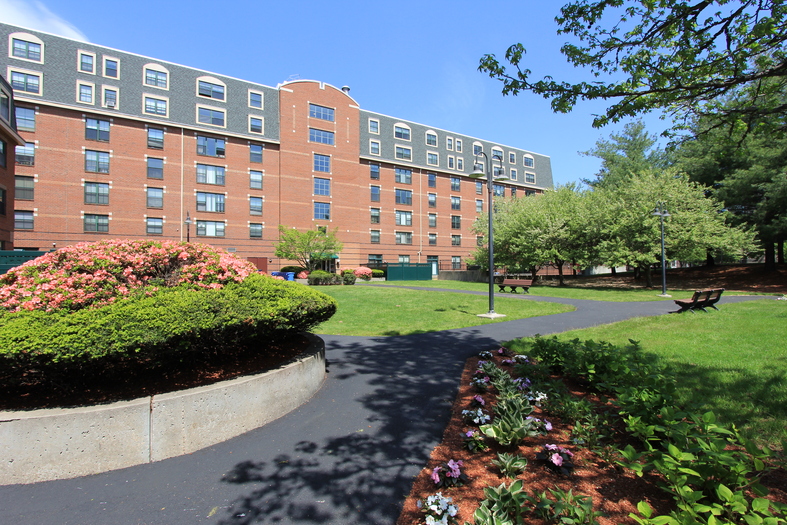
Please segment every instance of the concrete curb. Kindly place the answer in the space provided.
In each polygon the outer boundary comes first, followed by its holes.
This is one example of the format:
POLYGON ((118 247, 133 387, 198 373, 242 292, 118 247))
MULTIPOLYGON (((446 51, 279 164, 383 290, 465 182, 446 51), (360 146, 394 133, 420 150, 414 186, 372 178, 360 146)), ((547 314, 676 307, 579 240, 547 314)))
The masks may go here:
POLYGON ((325 380, 325 344, 321 338, 306 333, 311 341, 309 348, 295 360, 277 369, 253 376, 246 376, 202 387, 104 405, 63 409, 45 409, 30 411, 0 411, 0 485, 33 483, 48 480, 73 478, 161 460, 189 453, 224 441, 269 423, 305 403, 319 390, 325 380))

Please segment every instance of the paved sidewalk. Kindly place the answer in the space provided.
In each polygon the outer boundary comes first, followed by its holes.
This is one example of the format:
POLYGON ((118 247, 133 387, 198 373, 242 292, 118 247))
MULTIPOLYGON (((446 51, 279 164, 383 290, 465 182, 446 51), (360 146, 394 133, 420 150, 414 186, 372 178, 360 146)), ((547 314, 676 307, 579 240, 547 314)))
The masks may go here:
MULTIPOLYGON (((233 439, 186 456, 77 479, 0 487, 0 524, 114 525, 119 524, 313 524, 330 525, 371 524, 392 525, 417 473, 424 466, 433 447, 438 443, 447 421, 465 359, 483 350, 497 348, 499 342, 538 333, 543 335, 636 317, 664 314, 675 308, 673 302, 609 303, 524 296, 523 300, 552 301, 576 305, 574 312, 435 333, 395 337, 358 337, 324 336, 328 366, 327 382, 312 400, 295 411, 266 426, 233 439)), ((723 297, 722 304, 761 297, 723 297)))

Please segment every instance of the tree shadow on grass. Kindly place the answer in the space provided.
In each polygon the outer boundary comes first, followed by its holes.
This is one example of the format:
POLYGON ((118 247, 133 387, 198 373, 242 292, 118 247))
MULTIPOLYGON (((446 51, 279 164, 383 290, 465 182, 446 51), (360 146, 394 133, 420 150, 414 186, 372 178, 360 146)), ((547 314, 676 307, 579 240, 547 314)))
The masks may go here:
POLYGON ((440 440, 448 420, 465 360, 481 351, 496 348, 498 342, 472 329, 386 338, 357 338, 324 336, 331 374, 319 397, 307 405, 305 417, 314 417, 316 422, 312 426, 288 420, 299 432, 290 450, 271 457, 246 458, 223 476, 223 482, 249 487, 231 504, 220 524, 281 523, 392 524, 398 516, 402 502, 410 490, 414 476, 424 467, 432 449, 440 440), (334 402, 335 417, 321 418, 321 404, 332 400, 346 405, 344 410, 334 402))

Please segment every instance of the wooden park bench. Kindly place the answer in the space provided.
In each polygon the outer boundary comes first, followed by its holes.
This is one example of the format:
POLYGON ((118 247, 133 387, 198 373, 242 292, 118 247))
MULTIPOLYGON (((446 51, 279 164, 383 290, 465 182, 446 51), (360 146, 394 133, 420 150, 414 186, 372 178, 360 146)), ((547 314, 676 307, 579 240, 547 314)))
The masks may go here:
POLYGON ((724 289, 709 289, 705 290, 696 290, 691 299, 674 300, 675 304, 679 306, 679 310, 672 313, 681 313, 688 310, 693 313, 697 309, 707 312, 706 308, 710 307, 717 310, 719 309, 714 305, 719 301, 724 289))
POLYGON ((533 280, 517 279, 504 279, 498 283, 500 293, 501 292, 505 292, 505 288, 509 287, 511 293, 516 293, 516 288, 522 288, 525 293, 529 293, 528 290, 531 285, 532 287, 533 280))

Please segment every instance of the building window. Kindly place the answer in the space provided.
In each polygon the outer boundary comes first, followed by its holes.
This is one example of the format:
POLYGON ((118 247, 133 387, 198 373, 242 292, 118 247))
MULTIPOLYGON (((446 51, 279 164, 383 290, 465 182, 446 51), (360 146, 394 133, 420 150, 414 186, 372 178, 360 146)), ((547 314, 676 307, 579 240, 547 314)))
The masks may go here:
POLYGON ((517 170, 514 168, 510 168, 509 171, 510 175, 510 179, 516 181, 518 177, 517 170))
POLYGON ((249 91, 249 106, 252 107, 262 109, 263 107, 263 94, 259 92, 249 91))
POLYGON ((372 266, 377 266, 383 263, 383 258, 382 254, 368 254, 367 259, 368 263, 372 266))
POLYGON ((476 207, 476 212, 479 213, 483 212, 483 200, 479 199, 476 199, 475 203, 476 207))
MULTIPOLYGON (((452 262, 451 260, 452 265, 452 269, 456 270, 460 270, 462 265, 460 256, 452 256, 452 262)), ((461 239, 458 240, 461 242, 461 239)), ((458 245, 460 244, 455 244, 458 245)))
POLYGON ((370 198, 372 202, 380 202, 380 186, 371 186, 370 189, 370 198))
POLYGON ((88 140, 108 142, 110 138, 110 121, 102 120, 91 118, 86 118, 86 126, 85 139, 88 140))
POLYGON ((88 104, 93 104, 94 87, 92 84, 88 84, 78 83, 78 102, 88 104))
POLYGON ((437 214, 431 213, 429 214, 428 215, 428 227, 431 228, 436 228, 437 226, 437 214))
POLYGON ((39 94, 41 90, 40 76, 36 74, 27 73, 15 71, 11 71, 11 84, 14 90, 30 93, 39 94))
POLYGON ((408 226, 412 226, 412 212, 406 211, 399 211, 397 210, 395 214, 396 216, 396 225, 408 226))
POLYGON ((503 151, 499 149, 493 148, 492 148, 491 152, 492 156, 492 160, 496 160, 501 162, 502 164, 503 160, 503 151))
POLYGON ((210 82, 201 80, 198 80, 198 95, 204 97, 210 98, 218 100, 225 100, 225 86, 210 82))
POLYGON ((395 146, 395 156, 397 159, 410 161, 412 157, 412 153, 410 148, 399 146, 395 146))
POLYGON ((380 155, 380 142, 375 140, 370 140, 370 154, 375 155, 380 155))
POLYGON ((249 198, 249 211, 250 215, 262 215, 263 203, 263 197, 255 197, 253 196, 249 198))
POLYGON ((330 196, 330 179, 322 178, 314 177, 314 195, 330 196))
POLYGON ((225 112, 222 110, 197 106, 198 114, 197 122, 204 124, 221 127, 225 127, 225 112))
POLYGON ((84 204, 90 204, 109 205, 109 183, 84 182, 84 204))
POLYGON ((35 131, 36 127, 36 116, 35 109, 16 106, 15 111, 17 129, 28 131, 35 131))
POLYGON ((155 218, 147 217, 146 220, 146 234, 151 235, 163 235, 163 218, 155 218))
POLYGON ((148 208, 163 208, 163 197, 164 191, 162 188, 158 188, 148 187, 146 190, 146 204, 148 208))
POLYGON ((216 237, 225 237, 225 223, 222 221, 214 221, 196 220, 196 232, 197 236, 216 237))
POLYGON ((206 165, 202 164, 197 164, 197 183, 211 184, 216 185, 225 185, 225 168, 221 166, 206 165))
POLYGON ((249 223, 249 238, 262 238, 263 229, 263 225, 260 223, 249 223))
POLYGON ((223 194, 200 192, 196 192, 196 205, 197 211, 205 212, 224 213, 225 209, 225 195, 223 194))
POLYGON ((335 119, 335 113, 334 109, 314 104, 309 104, 309 117, 333 122, 335 119))
POLYGON ((432 188, 436 188, 436 178, 437 178, 436 174, 432 173, 428 173, 427 175, 428 179, 428 187, 432 188))
POLYGON ((412 244, 412 232, 395 232, 396 244, 404 244, 408 245, 412 244))
POLYGON ((452 156, 448 156, 447 160, 448 162, 448 168, 450 169, 454 169, 455 165, 455 158, 452 156))
POLYGON ((85 150, 85 172, 105 173, 109 173, 109 162, 110 156, 108 152, 95 151, 91 150, 85 150))
POLYGON ((426 145, 434 147, 438 146, 437 145, 438 138, 436 134, 429 132, 427 132, 425 136, 426 141, 426 145))
POLYGON ((457 158, 457 170, 462 171, 463 171, 463 158, 459 157, 461 158, 457 158))
POLYGON ((478 235, 477 237, 476 235, 476 245, 479 246, 484 246, 484 238, 482 235, 478 235))
POLYGON ((104 100, 103 105, 108 108, 113 108, 117 107, 117 98, 118 92, 114 89, 103 88, 104 92, 104 100))
POLYGON ((374 180, 379 180, 380 178, 380 166, 376 164, 370 164, 370 178, 374 180))
POLYGON ((439 165, 439 157, 437 153, 429 152, 427 152, 427 164, 435 166, 439 165))
POLYGON ((370 230, 370 243, 379 244, 380 242, 380 230, 370 230))
POLYGON ((462 152, 462 140, 460 139, 456 139, 455 144, 455 151, 458 152, 462 152))
POLYGON ((155 128, 147 128, 147 147, 153 149, 164 149, 164 130, 155 128))
POLYGON ((158 69, 145 68, 145 85, 160 88, 167 89, 168 85, 168 74, 166 71, 156 70, 158 69))
POLYGON ((225 157, 225 141, 226 140, 202 136, 197 136, 197 154, 199 155, 217 157, 225 157))
POLYGON ((254 133, 263 133, 263 119, 255 117, 249 117, 249 132, 254 133))
POLYGON ((512 197, 516 197, 517 193, 517 188, 515 187, 511 187, 511 195, 512 197))
POLYGON ((12 41, 12 46, 13 50, 12 53, 14 57, 37 62, 42 62, 42 48, 41 44, 24 40, 13 38, 12 41))
POLYGON ((493 177, 496 178, 504 178, 505 176, 505 168, 500 166, 494 166, 493 169, 493 177))
POLYGON ((395 182, 403 184, 411 184, 412 180, 412 170, 408 169, 400 168, 395 168, 395 182))
POLYGON ((461 198, 457 196, 451 196, 451 209, 454 210, 460 210, 461 208, 461 198))
POLYGON ((14 228, 17 230, 30 230, 34 229, 34 212, 30 211, 21 211, 17 210, 15 213, 15 217, 14 228))
POLYGON ((451 191, 456 191, 456 192, 460 191, 460 187, 461 181, 459 177, 451 177, 450 182, 451 180, 451 191))
POLYGON ((473 155, 478 156, 483 151, 483 147, 482 144, 476 142, 476 143, 473 144, 473 155))
POLYGON ((516 154, 512 152, 509 152, 509 163, 513 163, 512 164, 516 162, 516 154))
POLYGON ((258 144, 249 144, 250 152, 250 162, 255 163, 262 163, 263 159, 263 146, 258 144))
POLYGON ((118 60, 104 57, 104 77, 117 78, 119 77, 119 64, 118 60))
POLYGON ((437 195, 434 193, 429 193, 428 196, 428 207, 433 208, 437 207, 436 206, 436 199, 437 195))
POLYGON ((331 157, 327 155, 318 154, 314 153, 313 167, 314 171, 323 172, 331 172, 331 157))
POLYGON ((5 141, 0 140, 0 167, 5 168, 7 167, 7 145, 5 141))
POLYGON ((15 175, 15 198, 18 200, 34 200, 34 177, 15 175))
POLYGON ((375 134, 379 134, 379 121, 374 119, 369 119, 369 133, 375 134))
POLYGON ((395 203, 397 204, 412 205, 412 190, 395 189, 395 203))
POLYGON ((476 181, 476 194, 483 194, 483 183, 479 181, 476 181))
POLYGON ((329 131, 321 130, 313 128, 309 128, 309 142, 320 143, 330 145, 334 145, 334 133, 329 131))
POLYGON ((452 215, 451 218, 451 228, 454 229, 461 229, 461 216, 452 215))
POLYGON ((250 170, 249 173, 250 182, 249 183, 249 187, 253 189, 263 189, 263 171, 250 170))
POLYGON ((330 203, 314 202, 314 220, 330 220, 330 203))
POLYGON ((373 224, 379 224, 380 222, 380 209, 378 208, 370 208, 370 222, 373 224))
POLYGON ((535 175, 534 173, 526 172, 525 175, 525 182, 528 183, 535 183, 535 175))
POLYGON ((533 157, 528 156, 524 156, 523 158, 524 166, 529 168, 533 168, 534 166, 534 161, 533 157))
POLYGON ((428 236, 428 244, 431 245, 437 245, 437 234, 435 233, 429 233, 428 236))
POLYGON ((452 151, 454 142, 453 143, 453 138, 449 137, 447 137, 446 140, 446 149, 449 149, 447 150, 452 151))
POLYGON ((83 225, 84 232, 108 232, 109 215, 84 214, 83 225))
POLYGON ((497 197, 504 197, 505 195, 505 186, 498 184, 493 184, 493 195, 497 197))
POLYGON ((410 129, 402 125, 394 125, 394 134, 395 138, 410 141, 410 129))
POLYGON ((451 245, 454 246, 461 246, 461 235, 451 235, 451 245))
POLYGON ((409 264, 410 262, 410 256, 408 255, 399 255, 398 258, 398 262, 400 263, 409 264))
POLYGON ((164 160, 160 158, 147 157, 147 178, 156 179, 163 179, 163 172, 164 160))
POLYGON ((148 114, 160 116, 167 116, 167 100, 150 97, 146 96, 144 99, 144 112, 148 114))

